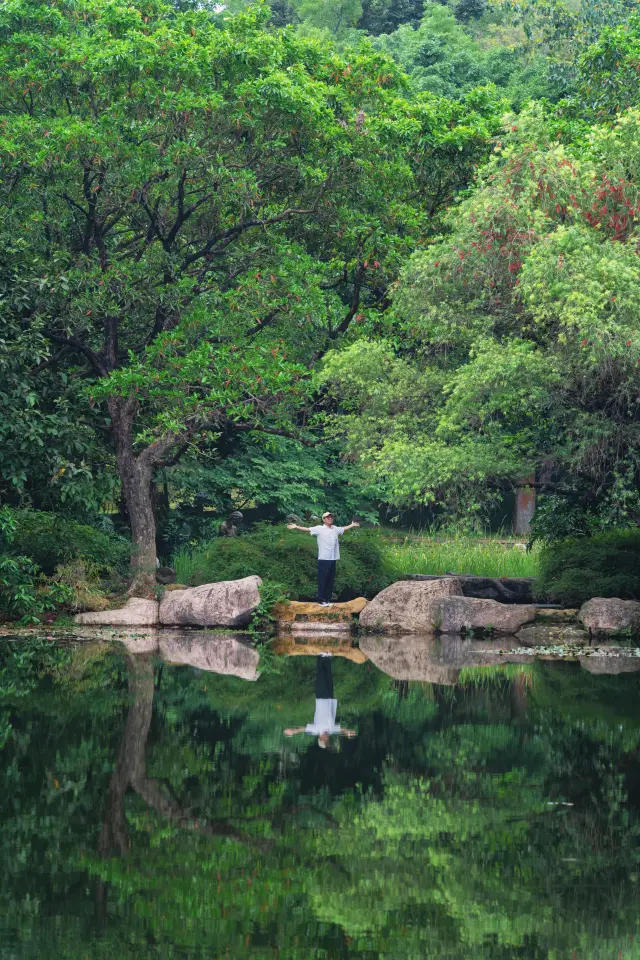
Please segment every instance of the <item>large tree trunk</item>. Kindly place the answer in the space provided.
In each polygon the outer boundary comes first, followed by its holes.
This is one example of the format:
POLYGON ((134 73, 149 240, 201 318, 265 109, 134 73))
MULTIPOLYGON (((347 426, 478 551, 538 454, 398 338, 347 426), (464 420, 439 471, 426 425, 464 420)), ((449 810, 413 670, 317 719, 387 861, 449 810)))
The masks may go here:
POLYGON ((136 458, 134 454, 132 424, 133 426, 134 405, 131 401, 120 398, 112 398, 109 402, 117 464, 132 533, 132 546, 131 563, 132 583, 128 594, 132 596, 147 596, 155 586, 155 574, 157 565, 156 548, 156 526, 152 494, 153 462, 143 454, 136 458))

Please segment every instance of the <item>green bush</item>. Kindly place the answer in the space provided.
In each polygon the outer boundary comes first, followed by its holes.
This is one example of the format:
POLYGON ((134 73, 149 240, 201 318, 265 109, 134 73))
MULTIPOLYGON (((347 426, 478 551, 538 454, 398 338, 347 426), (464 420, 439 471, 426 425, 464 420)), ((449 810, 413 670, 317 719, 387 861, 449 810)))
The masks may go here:
POLYGON ((594 597, 611 597, 640 600, 640 530, 617 530, 590 536, 554 542, 543 547, 540 554, 538 578, 535 587, 536 598, 572 606, 577 606, 594 597))
MULTIPOLYGON (((290 599, 315 599, 317 586, 317 546, 315 538, 298 531, 289 531, 286 527, 261 524, 251 533, 232 538, 218 538, 190 550, 182 550, 173 558, 178 582, 191 585, 234 579, 256 574, 264 580, 279 584, 290 599)), ((334 594, 338 600, 343 601, 359 596, 372 597, 396 579, 392 571, 385 563, 378 534, 374 530, 350 531, 341 541, 341 559, 338 563, 334 594)))
POLYGON ((130 556, 130 546, 124 538, 102 532, 94 528, 60 516, 56 514, 25 509, 12 512, 15 523, 10 548, 11 555, 28 557, 48 576, 53 575, 57 566, 78 559, 86 561, 100 574, 110 574, 115 571, 124 572, 130 556))
POLYGON ((10 552, 13 548, 16 525, 15 514, 8 507, 1 507, 0 512, 0 620, 4 619, 15 620, 20 618, 24 621, 39 622, 38 615, 46 611, 52 610, 68 601, 72 592, 63 584, 49 581, 41 573, 37 565, 30 558, 10 552))

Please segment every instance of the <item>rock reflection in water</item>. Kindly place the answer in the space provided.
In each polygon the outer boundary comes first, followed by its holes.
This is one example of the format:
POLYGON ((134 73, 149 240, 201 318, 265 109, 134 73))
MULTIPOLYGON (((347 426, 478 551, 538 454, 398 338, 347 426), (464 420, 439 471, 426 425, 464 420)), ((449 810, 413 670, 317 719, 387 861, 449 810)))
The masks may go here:
POLYGON ((248 681, 254 681, 258 679, 259 652, 249 644, 247 635, 210 631, 150 630, 120 635, 117 640, 132 654, 156 653, 167 663, 177 665, 188 665, 204 671, 225 675, 232 675, 248 681))
POLYGON ((511 654, 503 640, 477 641, 467 640, 455 635, 412 635, 390 638, 374 636, 360 638, 360 648, 379 669, 395 679, 431 682, 438 684, 453 685, 457 683, 461 668, 466 667, 476 667, 512 663, 531 663, 531 657, 526 654, 511 654))

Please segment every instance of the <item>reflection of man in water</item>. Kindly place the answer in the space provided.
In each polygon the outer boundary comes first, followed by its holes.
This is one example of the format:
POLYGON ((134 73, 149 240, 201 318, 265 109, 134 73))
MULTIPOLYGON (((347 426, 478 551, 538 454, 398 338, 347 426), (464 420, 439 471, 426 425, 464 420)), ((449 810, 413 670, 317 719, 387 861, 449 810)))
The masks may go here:
POLYGON ((313 723, 302 727, 285 729, 284 733, 287 737, 299 733, 305 733, 318 736, 318 745, 323 749, 327 747, 331 734, 341 734, 351 738, 357 734, 354 730, 341 728, 336 722, 337 701, 333 695, 332 658, 331 653, 323 653, 317 656, 315 689, 316 697, 316 705, 313 723))

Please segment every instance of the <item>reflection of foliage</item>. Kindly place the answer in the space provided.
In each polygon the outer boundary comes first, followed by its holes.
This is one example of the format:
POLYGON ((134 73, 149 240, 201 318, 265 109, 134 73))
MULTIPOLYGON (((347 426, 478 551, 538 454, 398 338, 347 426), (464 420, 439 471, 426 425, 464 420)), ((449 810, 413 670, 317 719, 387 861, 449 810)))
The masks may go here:
POLYGON ((421 956, 499 958, 567 955, 581 942, 587 958, 613 956, 637 930, 638 819, 630 791, 639 768, 633 745, 616 725, 630 720, 637 700, 637 678, 597 678, 549 665, 536 673, 527 719, 511 725, 510 684, 519 680, 507 673, 462 686, 448 699, 437 686, 395 684, 371 668, 335 661, 337 696, 356 714, 360 736, 337 753, 324 755, 310 737, 303 745, 282 740, 282 727, 306 719, 313 708, 313 659, 293 658, 255 684, 131 658, 128 668, 131 701, 125 714, 121 657, 93 649, 85 659, 75 650, 71 664, 21 698, 20 730, 4 750, 0 807, 3 824, 0 859, 11 883, 0 886, 2 913, 9 918, 3 938, 23 960, 41 955, 44 942, 60 958, 124 960, 161 956, 228 957, 328 957, 421 956), (110 788, 126 766, 135 786, 120 798, 129 852, 98 856, 98 837, 112 811, 110 788), (574 715, 565 717, 557 707, 566 691, 574 715), (606 710, 593 719, 590 702, 597 699, 606 710))

